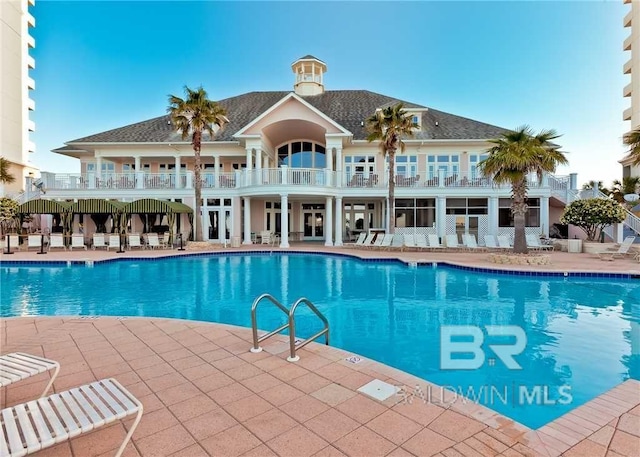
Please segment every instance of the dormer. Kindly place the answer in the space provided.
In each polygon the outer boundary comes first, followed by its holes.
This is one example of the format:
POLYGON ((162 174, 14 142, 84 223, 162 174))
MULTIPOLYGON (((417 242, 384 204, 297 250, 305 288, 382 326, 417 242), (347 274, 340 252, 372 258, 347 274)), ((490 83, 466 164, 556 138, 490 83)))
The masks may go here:
POLYGON ((323 76, 327 69, 326 64, 312 55, 307 55, 295 61, 292 65, 292 69, 295 75, 294 92, 298 95, 304 96, 324 94, 323 76))

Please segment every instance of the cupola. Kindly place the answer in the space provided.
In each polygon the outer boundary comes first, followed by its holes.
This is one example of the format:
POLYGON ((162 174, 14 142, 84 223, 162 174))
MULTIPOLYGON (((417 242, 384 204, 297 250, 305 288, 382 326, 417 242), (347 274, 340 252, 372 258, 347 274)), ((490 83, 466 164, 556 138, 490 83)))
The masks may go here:
POLYGON ((295 61, 292 65, 292 70, 295 75, 294 93, 304 96, 313 95, 318 95, 324 93, 323 76, 327 69, 326 64, 312 55, 307 55, 295 61))

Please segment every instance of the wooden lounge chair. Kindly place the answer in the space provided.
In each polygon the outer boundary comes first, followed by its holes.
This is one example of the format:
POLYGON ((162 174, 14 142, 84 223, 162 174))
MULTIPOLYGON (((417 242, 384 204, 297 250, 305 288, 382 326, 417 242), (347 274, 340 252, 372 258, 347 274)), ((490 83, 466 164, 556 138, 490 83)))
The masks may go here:
POLYGON ((60 370, 60 366, 58 362, 29 354, 17 352, 0 356, 0 388, 5 387, 15 382, 49 371, 55 370, 49 382, 40 396, 43 397, 50 389, 60 370))
POLYGON ((71 242, 70 251, 74 248, 82 248, 87 251, 87 247, 85 244, 84 239, 84 235, 82 234, 73 234, 71 238, 71 242))
POLYGON ((635 236, 627 236, 623 241, 619 247, 617 251, 605 251, 597 253, 601 260, 606 260, 613 261, 617 257, 623 257, 631 253, 629 251, 634 242, 636 238, 635 236))
POLYGON ((120 457, 139 423, 143 412, 143 405, 119 383, 114 379, 105 379, 59 393, 3 409, 0 413, 2 420, 2 430, 0 434, 0 455, 4 457, 17 457, 33 453, 122 419, 137 415, 115 456, 120 457))

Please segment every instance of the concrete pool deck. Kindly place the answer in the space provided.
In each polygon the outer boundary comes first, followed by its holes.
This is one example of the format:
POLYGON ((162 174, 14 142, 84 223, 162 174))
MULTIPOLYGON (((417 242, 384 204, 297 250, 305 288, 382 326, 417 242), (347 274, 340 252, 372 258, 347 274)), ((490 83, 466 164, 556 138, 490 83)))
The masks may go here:
MULTIPOLYGON (((380 403, 356 390, 374 379, 425 391, 437 386, 366 358, 355 364, 345 360, 354 354, 315 343, 299 351, 300 362, 286 363, 287 345, 282 338, 267 340, 262 353, 250 354, 251 332, 246 328, 183 320, 117 317, 80 318, 72 317, 29 317, 2 319, 0 327, 0 353, 19 351, 42 355, 61 362, 61 372, 54 385, 56 392, 107 377, 115 377, 143 402, 145 413, 124 456, 266 456, 301 457, 309 456, 392 457, 433 455, 444 456, 640 456, 640 381, 629 380, 534 432, 484 407, 449 397, 429 403, 415 397, 409 404, 398 394, 380 403)), ((90 456, 113 455, 132 421, 126 420, 38 453, 43 456, 90 456)), ((407 261, 442 261, 484 268, 505 268, 488 262, 486 253, 382 252, 294 245, 291 250, 349 253, 364 257, 397 257, 407 261)), ((517 266, 525 270, 640 273, 640 265, 629 258, 606 263, 591 255, 553 252, 550 266, 517 266)), ((2 257, 2 261, 100 260, 117 257, 160 256, 179 251, 135 251, 122 254, 100 251, 60 251, 41 256, 32 251, 2 257)), ((47 380, 46 374, 0 389, 0 403, 2 407, 37 398, 47 380)))

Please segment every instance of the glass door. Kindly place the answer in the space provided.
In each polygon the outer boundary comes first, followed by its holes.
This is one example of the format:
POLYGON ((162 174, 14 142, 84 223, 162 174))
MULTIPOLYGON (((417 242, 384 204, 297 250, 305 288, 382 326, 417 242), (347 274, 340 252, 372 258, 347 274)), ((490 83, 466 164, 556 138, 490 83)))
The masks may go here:
POLYGON ((231 211, 227 209, 208 210, 208 240, 221 243, 230 242, 232 226, 232 222, 231 211))
POLYGON ((324 210, 317 210, 313 211, 303 211, 303 233, 304 239, 309 240, 319 240, 323 239, 324 235, 324 210))

